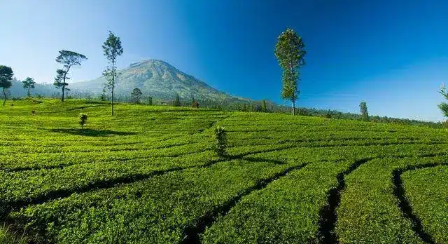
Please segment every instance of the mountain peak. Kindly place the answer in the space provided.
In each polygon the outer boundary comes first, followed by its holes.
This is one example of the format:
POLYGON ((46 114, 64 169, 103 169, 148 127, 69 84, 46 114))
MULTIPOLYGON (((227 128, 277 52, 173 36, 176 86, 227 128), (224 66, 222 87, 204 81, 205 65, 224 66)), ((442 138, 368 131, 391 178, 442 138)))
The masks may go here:
POLYGON ((142 61, 138 62, 137 62, 130 64, 129 68, 136 67, 143 65, 160 65, 172 67, 175 68, 172 65, 162 60, 154 59, 149 59, 145 60, 142 61))
MULTIPOLYGON (((182 99, 187 100, 193 97, 199 100, 210 100, 214 101, 235 100, 246 100, 240 98, 231 96, 212 87, 190 75, 182 72, 170 64, 164 61, 155 59, 149 59, 133 63, 127 68, 120 70, 120 75, 116 83, 116 94, 127 96, 131 93, 134 88, 138 88, 147 96, 159 99, 167 100, 174 99, 177 93, 182 99)), ((95 80, 87 82, 74 83, 71 87, 79 91, 87 91, 97 93, 101 92, 105 82, 105 78, 101 77, 95 80)))

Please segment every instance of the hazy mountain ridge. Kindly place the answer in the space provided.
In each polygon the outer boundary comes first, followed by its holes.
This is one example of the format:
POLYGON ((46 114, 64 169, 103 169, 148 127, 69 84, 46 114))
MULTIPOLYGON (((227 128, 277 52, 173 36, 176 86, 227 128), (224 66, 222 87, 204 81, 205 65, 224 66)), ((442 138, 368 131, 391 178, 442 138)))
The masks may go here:
MULTIPOLYGON (((44 84, 36 83, 34 89, 31 89, 31 95, 33 96, 37 95, 46 96, 53 96, 56 94, 60 93, 60 89, 55 88, 54 85, 50 84, 44 84)), ((12 86, 8 89, 8 93, 13 97, 23 97, 27 96, 27 89, 23 88, 23 82, 15 79, 12 82, 12 86)))

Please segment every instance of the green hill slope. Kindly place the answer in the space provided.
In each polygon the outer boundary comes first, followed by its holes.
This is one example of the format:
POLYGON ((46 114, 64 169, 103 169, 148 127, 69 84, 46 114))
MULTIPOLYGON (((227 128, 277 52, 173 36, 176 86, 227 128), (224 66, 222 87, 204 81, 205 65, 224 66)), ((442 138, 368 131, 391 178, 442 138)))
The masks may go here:
POLYGON ((0 178, 0 229, 3 221, 13 233, 25 233, 25 238, 36 243, 319 243, 422 243, 429 242, 444 243, 444 233, 448 233, 448 223, 443 221, 448 212, 444 204, 430 209, 424 203, 425 199, 444 200, 433 196, 447 187, 444 178, 447 170, 433 170, 424 174, 410 174, 416 170, 446 168, 448 140, 444 129, 308 117, 248 112, 230 112, 182 107, 153 106, 117 104, 115 117, 110 117, 109 103, 69 100, 63 104, 56 100, 23 100, 0 108, 0 178), (226 128, 229 145, 227 158, 218 158, 212 149, 214 144, 213 131, 218 124, 226 128), (82 130, 77 121, 80 112, 88 114, 86 128, 82 130), (421 184, 424 175, 433 175, 439 184, 421 184), (424 187, 432 187, 430 195, 424 187))

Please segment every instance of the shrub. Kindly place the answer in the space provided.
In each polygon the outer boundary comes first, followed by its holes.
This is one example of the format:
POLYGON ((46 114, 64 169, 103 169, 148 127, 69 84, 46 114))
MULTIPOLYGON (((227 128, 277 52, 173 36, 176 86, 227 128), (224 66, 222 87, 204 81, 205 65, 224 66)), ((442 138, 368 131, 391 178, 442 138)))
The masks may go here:
POLYGON ((199 107, 199 103, 198 102, 194 100, 192 103, 192 107, 198 109, 199 107))
POLYGON ((84 126, 86 123, 88 117, 87 114, 81 113, 80 112, 79 119, 79 123, 82 127, 83 130, 84 126))
POLYGON ((225 128, 221 126, 217 126, 214 131, 216 143, 214 150, 219 157, 223 157, 227 156, 226 147, 227 149, 227 137, 225 128))

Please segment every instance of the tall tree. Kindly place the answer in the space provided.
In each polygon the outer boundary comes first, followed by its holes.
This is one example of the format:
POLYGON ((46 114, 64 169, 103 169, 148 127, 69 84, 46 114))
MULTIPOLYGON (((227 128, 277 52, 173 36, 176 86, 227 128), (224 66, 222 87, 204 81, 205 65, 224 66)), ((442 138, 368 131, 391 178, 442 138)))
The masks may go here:
POLYGON ((180 97, 176 92, 175 97, 175 99, 173 105, 173 106, 180 107, 181 106, 180 97))
POLYGON ((61 101, 64 102, 65 96, 65 91, 70 90, 66 88, 68 85, 67 80, 69 80, 68 74, 70 70, 73 66, 81 65, 81 61, 87 60, 87 57, 81 54, 71 51, 65 50, 61 50, 55 61, 63 65, 63 68, 57 70, 57 75, 56 75, 54 84, 57 88, 61 88, 62 92, 62 94, 61 101))
POLYGON ((275 49, 275 54, 281 67, 283 71, 282 78, 283 85, 282 92, 282 98, 291 100, 292 104, 292 114, 295 115, 296 113, 295 105, 297 98, 299 94, 298 87, 298 82, 300 74, 299 70, 305 63, 304 56, 306 55, 305 46, 303 42, 301 37, 297 35, 295 31, 291 29, 288 29, 279 36, 275 49))
POLYGON ((23 81, 22 80, 23 85, 23 88, 27 89, 27 96, 30 97, 31 97, 31 89, 34 89, 35 87, 35 82, 33 78, 28 77, 23 81))
POLYGON ((140 89, 138 88, 134 88, 131 94, 131 96, 132 102, 137 103, 139 103, 141 98, 142 93, 140 89))
POLYGON ((262 100, 261 107, 261 111, 263 112, 267 112, 268 111, 267 108, 266 100, 262 100))
POLYGON ((116 60, 118 56, 122 55, 123 49, 121 43, 120 37, 115 36, 110 30, 109 35, 107 39, 102 46, 105 55, 109 63, 107 67, 103 72, 103 76, 107 79, 106 87, 111 91, 111 97, 112 117, 114 114, 114 93, 115 85, 117 77, 117 73, 116 60))
MULTIPOLYGON (((445 117, 448 117, 448 104, 444 102, 442 102, 442 103, 438 105, 439 109, 441 110, 445 117)), ((440 90, 439 93, 442 94, 445 99, 448 100, 448 92, 446 88, 447 87, 443 85, 440 90)))
POLYGON ((3 91, 4 98, 3 107, 5 104, 7 99, 7 95, 6 90, 12 86, 12 79, 14 74, 11 68, 7 66, 0 65, 0 87, 1 87, 3 91))
POLYGON ((369 116, 366 102, 362 101, 359 106, 360 107, 360 111, 363 119, 365 121, 369 121, 369 116))
POLYGON ((106 101, 107 98, 106 93, 106 88, 103 88, 102 93, 100 97, 101 101, 106 101))

